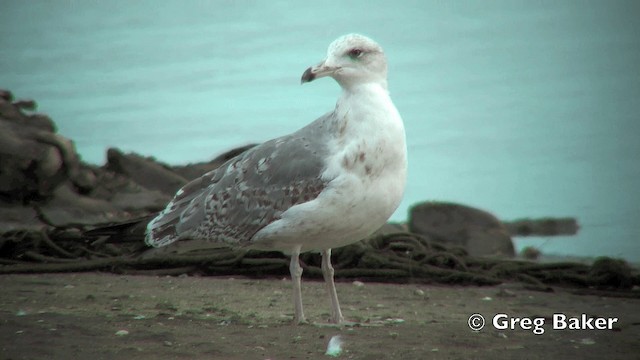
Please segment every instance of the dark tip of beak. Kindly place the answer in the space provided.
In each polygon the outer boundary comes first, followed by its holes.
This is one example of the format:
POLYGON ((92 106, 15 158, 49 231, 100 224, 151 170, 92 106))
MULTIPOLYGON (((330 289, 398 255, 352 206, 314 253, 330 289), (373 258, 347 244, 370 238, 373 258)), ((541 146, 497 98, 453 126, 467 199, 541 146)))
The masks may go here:
POLYGON ((312 73, 312 68, 310 67, 307 69, 306 69, 301 78, 301 84, 305 84, 304 83, 313 81, 315 79, 315 75, 316 74, 312 73))

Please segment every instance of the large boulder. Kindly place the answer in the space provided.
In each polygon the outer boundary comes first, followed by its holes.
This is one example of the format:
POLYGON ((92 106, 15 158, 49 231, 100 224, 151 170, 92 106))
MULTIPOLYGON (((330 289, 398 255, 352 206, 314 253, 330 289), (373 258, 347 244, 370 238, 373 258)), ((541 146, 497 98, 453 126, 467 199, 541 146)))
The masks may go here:
POLYGON ((514 247, 507 229, 495 216, 486 211, 458 204, 439 202, 425 202, 413 206, 409 212, 409 231, 429 236, 436 241, 456 246, 463 246, 472 256, 508 256, 512 258, 515 254, 514 247))
POLYGON ((28 199, 47 197, 65 179, 68 169, 63 156, 64 147, 71 145, 47 127, 40 126, 40 123, 31 121, 31 116, 23 113, 19 107, 0 97, 0 165, 0 196, 9 201, 21 202, 28 199))
POLYGON ((127 220, 131 215, 127 212, 120 209, 110 202, 78 194, 70 183, 65 183, 55 189, 54 193, 50 201, 39 204, 34 204, 39 213, 41 218, 48 224, 56 228, 63 228, 121 221, 127 220))
POLYGON ((56 133, 56 127, 52 120, 46 115, 33 113, 37 106, 33 100, 23 100, 13 101, 13 95, 8 91, 0 89, 0 197, 6 201, 14 203, 23 203, 36 200, 46 199, 51 196, 57 187, 68 180, 80 188, 88 190, 92 187, 93 174, 85 167, 81 163, 72 141, 56 133))
POLYGON ((47 115, 35 113, 37 106, 34 100, 16 100, 10 91, 0 89, 0 240, 12 234, 31 233, 47 230, 74 228, 86 229, 109 223, 117 223, 143 219, 163 209, 180 187, 184 186, 188 181, 216 168, 228 160, 255 145, 247 145, 231 150, 207 162, 172 167, 157 161, 153 158, 131 153, 126 154, 115 148, 107 150, 107 165, 100 167, 83 163, 72 141, 57 133, 56 125, 47 115))
POLYGON ((47 225, 41 221, 36 210, 32 207, 16 204, 7 203, 0 201, 0 235, 17 231, 36 232, 46 229, 47 225))
POLYGON ((157 190, 167 194, 175 194, 175 192, 187 183, 187 179, 179 175, 168 166, 160 163, 154 159, 149 157, 144 157, 134 153, 125 154, 115 148, 110 148, 107 152, 107 162, 106 169, 125 176, 131 179, 138 184, 150 190, 157 190))
POLYGON ((187 181, 166 167, 136 155, 118 157, 119 152, 112 150, 112 164, 121 174, 82 162, 72 141, 57 133, 55 123, 46 115, 34 113, 37 105, 33 100, 14 100, 12 92, 0 89, 0 235, 24 232, 32 233, 45 229, 89 226, 100 223, 121 221, 155 212, 163 208, 177 189, 187 181), (173 182, 159 190, 146 188, 136 182, 151 179, 144 184, 160 183, 162 173, 173 182))

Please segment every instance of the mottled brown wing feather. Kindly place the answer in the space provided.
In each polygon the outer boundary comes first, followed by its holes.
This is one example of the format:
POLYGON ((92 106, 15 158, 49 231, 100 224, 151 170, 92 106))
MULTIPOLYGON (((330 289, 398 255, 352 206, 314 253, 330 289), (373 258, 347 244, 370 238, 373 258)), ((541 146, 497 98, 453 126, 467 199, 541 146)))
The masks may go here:
POLYGON ((333 113, 322 117, 295 133, 263 143, 231 159, 217 169, 207 173, 184 186, 167 206, 165 210, 149 223, 147 230, 146 243, 151 246, 163 246, 182 238, 201 239, 233 245, 242 245, 248 243, 255 233, 270 223, 278 219, 283 212, 295 205, 315 199, 327 184, 320 178, 325 166, 324 158, 327 154, 327 128, 332 123, 333 113))

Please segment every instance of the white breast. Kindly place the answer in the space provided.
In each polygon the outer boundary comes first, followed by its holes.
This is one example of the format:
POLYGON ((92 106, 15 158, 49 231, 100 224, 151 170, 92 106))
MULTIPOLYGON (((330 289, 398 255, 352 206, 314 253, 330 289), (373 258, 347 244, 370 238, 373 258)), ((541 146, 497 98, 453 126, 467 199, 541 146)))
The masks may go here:
POLYGON ((329 145, 329 156, 326 160, 326 169, 322 175, 323 179, 329 181, 328 186, 315 200, 294 206, 282 214, 281 219, 260 230, 254 238, 255 247, 260 248, 262 238, 269 248, 289 249, 301 243, 304 251, 340 247, 357 241, 371 234, 385 223, 399 205, 404 191, 407 165, 405 135, 402 120, 385 89, 376 85, 364 85, 359 89, 343 95, 337 104, 335 133, 329 145))

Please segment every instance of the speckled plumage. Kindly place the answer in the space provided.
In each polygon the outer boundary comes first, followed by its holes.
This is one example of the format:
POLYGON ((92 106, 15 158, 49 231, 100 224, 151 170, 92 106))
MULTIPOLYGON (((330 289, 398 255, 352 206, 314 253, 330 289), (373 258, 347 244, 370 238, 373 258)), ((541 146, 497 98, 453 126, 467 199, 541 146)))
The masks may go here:
POLYGON ((228 161, 219 168, 206 174, 184 186, 162 212, 148 224, 146 242, 151 246, 163 246, 181 239, 201 239, 224 245, 288 252, 292 254, 290 269, 294 283, 295 322, 304 321, 300 291, 301 266, 297 263, 300 252, 319 249, 323 256, 322 268, 332 304, 332 322, 343 321, 333 281, 333 269, 330 262, 330 249, 350 244, 369 235, 383 225, 399 205, 404 190, 407 164, 405 136, 402 120, 391 100, 387 88, 387 64, 382 48, 372 40, 356 33, 337 38, 329 47, 327 59, 303 73, 302 83, 326 76, 334 77, 343 90, 334 110, 294 133, 263 143, 228 161))
POLYGON ((333 112, 329 113, 296 132, 261 144, 228 161, 215 170, 209 172, 185 185, 168 205, 165 210, 150 223, 146 240, 149 245, 157 247, 166 245, 183 238, 207 239, 213 242, 220 242, 232 246, 252 246, 251 240, 258 231, 279 218, 282 213, 295 205, 315 199, 326 186, 328 181, 321 179, 321 175, 325 168, 324 159, 327 155, 326 139, 330 128, 336 126, 333 112))

